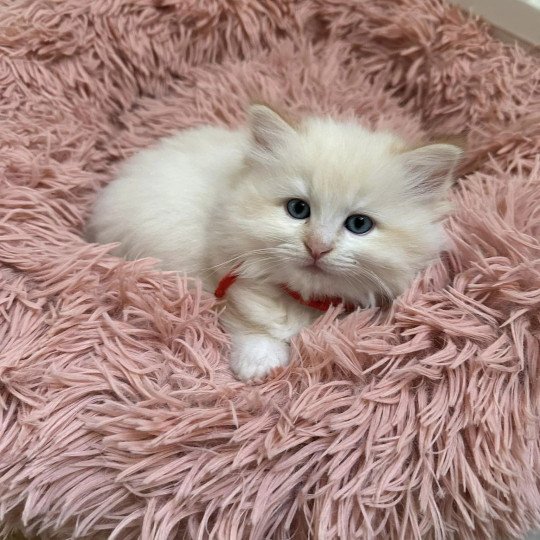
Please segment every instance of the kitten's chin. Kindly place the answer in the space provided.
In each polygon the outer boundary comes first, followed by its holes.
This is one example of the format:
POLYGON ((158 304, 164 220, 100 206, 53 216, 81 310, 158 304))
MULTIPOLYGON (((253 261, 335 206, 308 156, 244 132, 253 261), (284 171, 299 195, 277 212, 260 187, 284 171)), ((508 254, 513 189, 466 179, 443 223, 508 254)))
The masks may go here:
POLYGON ((275 276, 280 282, 285 284, 291 289, 299 293, 305 298, 314 298, 328 296, 335 296, 340 297, 349 302, 358 304, 363 303, 366 297, 366 291, 353 291, 349 284, 341 280, 339 276, 319 265, 300 265, 296 267, 288 267, 286 271, 280 276, 275 276))
MULTIPOLYGON (((341 276, 339 272, 324 264, 314 264, 307 261, 293 261, 287 260, 273 266, 270 272, 262 266, 260 270, 259 278, 276 285, 286 285, 290 289, 298 293, 305 299, 325 297, 338 297, 349 303, 367 307, 375 305, 373 300, 378 293, 372 288, 367 286, 363 288, 359 287, 353 288, 349 280, 341 276)), ((249 269, 254 273, 255 269, 253 266, 249 269)))

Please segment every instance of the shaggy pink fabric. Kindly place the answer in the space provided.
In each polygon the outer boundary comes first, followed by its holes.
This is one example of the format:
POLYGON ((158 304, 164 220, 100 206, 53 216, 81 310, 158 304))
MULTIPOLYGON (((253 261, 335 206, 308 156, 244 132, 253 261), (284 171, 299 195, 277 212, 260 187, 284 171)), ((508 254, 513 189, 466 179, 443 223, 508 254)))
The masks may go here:
POLYGON ((281 539, 290 538, 472 539, 517 537, 540 522, 540 361, 539 357, 540 311, 540 61, 489 37, 485 28, 437 0, 204 0, 42 0, 9 0, 0 9, 0 318, 0 535, 17 529, 50 537, 281 539), (292 365, 260 386, 234 382, 227 365, 227 338, 218 326, 213 299, 194 284, 157 271, 150 260, 126 263, 108 255, 108 248, 86 244, 79 236, 97 189, 111 178, 117 161, 168 132, 203 122, 237 124, 251 96, 259 96, 291 108, 358 116, 370 125, 389 126, 415 136, 466 133, 471 147, 466 173, 455 191, 456 213, 447 226, 455 247, 445 258, 422 274, 388 314, 365 310, 338 320, 332 310, 295 340, 292 365))

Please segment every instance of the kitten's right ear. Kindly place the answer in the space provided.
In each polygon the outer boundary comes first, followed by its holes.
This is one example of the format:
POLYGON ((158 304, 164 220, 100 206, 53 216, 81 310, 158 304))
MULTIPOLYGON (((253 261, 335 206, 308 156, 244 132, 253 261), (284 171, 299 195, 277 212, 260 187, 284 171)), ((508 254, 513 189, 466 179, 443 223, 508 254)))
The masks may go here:
POLYGON ((292 126, 278 114, 271 109, 263 105, 254 105, 250 107, 248 114, 248 124, 252 140, 252 157, 256 157, 271 156, 276 157, 279 151, 287 147, 290 140, 296 133, 292 126))

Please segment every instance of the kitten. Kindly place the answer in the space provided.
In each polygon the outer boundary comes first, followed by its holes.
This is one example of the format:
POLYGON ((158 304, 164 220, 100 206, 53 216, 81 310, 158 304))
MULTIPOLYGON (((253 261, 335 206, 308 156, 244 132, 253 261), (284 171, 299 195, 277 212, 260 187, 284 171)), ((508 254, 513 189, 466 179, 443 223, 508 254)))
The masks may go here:
POLYGON ((115 253, 128 258, 150 256, 162 260, 162 269, 182 271, 202 278, 206 289, 227 300, 222 321, 232 340, 231 366, 238 379, 260 378, 288 362, 290 338, 311 322, 329 305, 338 301, 361 307, 373 306, 378 298, 391 299, 403 291, 416 273, 437 256, 445 241, 440 220, 448 210, 447 193, 461 150, 449 144, 435 144, 408 150, 405 141, 390 133, 369 131, 354 123, 314 117, 293 125, 265 106, 251 106, 247 129, 234 131, 215 127, 201 127, 181 132, 132 157, 124 164, 119 176, 99 196, 88 229, 92 239, 100 243, 121 242, 115 253))

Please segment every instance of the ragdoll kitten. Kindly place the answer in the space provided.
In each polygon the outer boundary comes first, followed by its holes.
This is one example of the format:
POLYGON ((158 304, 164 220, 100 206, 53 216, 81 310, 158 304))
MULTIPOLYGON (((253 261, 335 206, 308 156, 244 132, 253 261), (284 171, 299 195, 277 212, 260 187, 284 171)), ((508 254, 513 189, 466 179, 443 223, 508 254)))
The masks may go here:
POLYGON ((352 307, 369 307, 381 298, 390 299, 401 293, 418 271, 437 256, 445 241, 440 221, 447 209, 446 197, 453 171, 461 152, 457 147, 443 143, 408 149, 405 141, 390 133, 370 131, 354 123, 314 117, 293 125, 267 107, 257 105, 250 108, 248 128, 236 131, 213 127, 201 127, 181 132, 128 159, 117 178, 100 194, 88 228, 91 239, 101 243, 120 242, 116 254, 131 258, 150 256, 162 260, 162 269, 182 271, 202 278, 206 289, 227 300, 221 320, 232 338, 231 367, 239 379, 259 378, 288 362, 290 339, 330 305, 340 301, 352 307))

